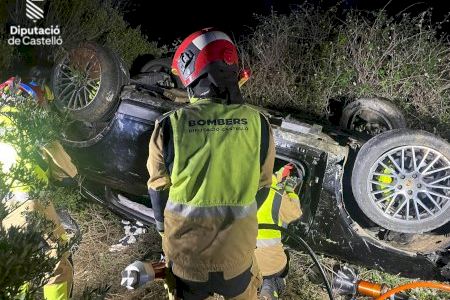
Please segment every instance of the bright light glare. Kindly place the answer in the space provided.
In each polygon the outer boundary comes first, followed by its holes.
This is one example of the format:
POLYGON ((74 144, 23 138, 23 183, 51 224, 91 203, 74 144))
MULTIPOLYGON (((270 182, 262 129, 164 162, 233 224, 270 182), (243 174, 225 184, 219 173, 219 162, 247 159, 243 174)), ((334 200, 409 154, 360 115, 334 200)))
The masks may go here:
POLYGON ((16 163, 17 159, 17 153, 15 149, 9 144, 4 143, 0 142, 0 162, 2 165, 2 172, 4 173, 8 173, 13 165, 16 163))

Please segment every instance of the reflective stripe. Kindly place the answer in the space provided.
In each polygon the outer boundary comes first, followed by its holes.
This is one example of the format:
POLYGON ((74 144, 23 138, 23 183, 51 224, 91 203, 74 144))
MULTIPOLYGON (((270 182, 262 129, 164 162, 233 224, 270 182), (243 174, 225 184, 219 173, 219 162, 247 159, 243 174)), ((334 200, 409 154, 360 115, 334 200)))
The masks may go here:
POLYGON ((300 200, 299 196, 294 192, 288 192, 288 195, 290 199, 295 200, 300 200))
POLYGON ((161 232, 164 231, 164 222, 159 221, 155 220, 157 230, 161 232))
POLYGON ((217 40, 226 40, 232 43, 230 39, 225 33, 217 31, 211 31, 203 34, 194 39, 192 42, 199 50, 201 50, 210 43, 217 40))
MULTIPOLYGON (((267 198, 263 204, 259 209, 257 214, 258 220, 258 224, 278 224, 279 213, 281 205, 283 190, 278 190, 277 183, 277 178, 273 174, 271 188, 269 194, 267 198)), ((281 240, 281 233, 279 230, 263 229, 259 229, 257 239, 258 241, 277 240, 281 240)))
POLYGON ((279 216, 281 205, 282 200, 282 196, 281 192, 284 192, 282 191, 280 192, 275 192, 273 199, 272 208, 271 210, 273 222, 274 224, 278 224, 279 220, 279 216))
POLYGON ((281 238, 274 238, 270 239, 258 239, 257 242, 257 248, 267 247, 274 246, 281 243, 281 238))
POLYGON ((20 88, 26 92, 31 96, 34 98, 36 98, 37 94, 36 93, 29 85, 22 83, 20 83, 20 88))
POLYGON ((175 203, 169 200, 166 205, 165 210, 178 214, 184 217, 217 217, 239 219, 244 218, 257 212, 257 207, 256 202, 246 206, 214 206, 210 207, 192 206, 188 204, 175 203))
MULTIPOLYGON (((274 239, 276 238, 280 239, 282 236, 281 231, 277 230, 269 229, 259 229, 258 232, 257 239, 260 240, 274 239)), ((264 223, 260 223, 258 224, 262 224, 264 223)))
POLYGON ((44 294, 44 299, 49 300, 65 300, 69 299, 68 294, 69 294, 67 284, 67 282, 61 282, 63 283, 45 285, 43 288, 44 294))

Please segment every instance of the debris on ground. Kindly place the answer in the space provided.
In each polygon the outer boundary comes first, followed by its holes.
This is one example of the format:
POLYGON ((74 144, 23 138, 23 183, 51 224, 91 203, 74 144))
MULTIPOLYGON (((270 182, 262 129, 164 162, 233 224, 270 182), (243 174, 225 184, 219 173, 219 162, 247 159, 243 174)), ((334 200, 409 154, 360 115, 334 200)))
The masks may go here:
POLYGON ((115 252, 122 251, 131 245, 136 243, 138 240, 139 236, 144 234, 148 231, 147 230, 143 224, 142 222, 136 221, 134 225, 129 221, 125 220, 121 220, 121 223, 125 232, 125 236, 120 239, 118 243, 113 245, 109 248, 109 252, 115 252))

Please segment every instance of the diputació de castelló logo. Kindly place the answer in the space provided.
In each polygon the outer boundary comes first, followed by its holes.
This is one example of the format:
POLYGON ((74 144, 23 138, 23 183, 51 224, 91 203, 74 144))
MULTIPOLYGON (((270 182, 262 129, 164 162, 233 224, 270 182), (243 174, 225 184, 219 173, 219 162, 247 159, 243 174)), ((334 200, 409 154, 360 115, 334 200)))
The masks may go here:
POLYGON ((33 22, 37 22, 36 21, 44 18, 44 11, 42 7, 38 6, 39 5, 34 3, 41 3, 45 1, 43 0, 26 0, 26 17, 33 21, 33 22))
MULTIPOLYGON (((20 45, 43 46, 49 46, 62 45, 63 41, 60 35, 61 31, 58 25, 52 25, 45 27, 40 27, 36 26, 32 27, 28 27, 17 25, 12 25, 10 28, 10 37, 7 44, 16 46, 20 45)), ((44 5, 46 0, 16 0, 19 1, 25 1, 25 16, 34 23, 45 18, 44 5)), ((55 2, 60 0, 51 0, 55 2)))

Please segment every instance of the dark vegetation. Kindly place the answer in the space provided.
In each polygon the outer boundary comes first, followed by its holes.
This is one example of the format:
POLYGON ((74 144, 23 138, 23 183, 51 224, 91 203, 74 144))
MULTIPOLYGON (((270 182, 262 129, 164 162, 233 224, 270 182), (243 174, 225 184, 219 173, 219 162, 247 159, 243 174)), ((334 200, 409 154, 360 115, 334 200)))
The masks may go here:
MULTIPOLYGON (((406 111, 410 127, 426 129, 448 138, 450 134, 450 44, 447 36, 438 32, 442 23, 432 23, 429 9, 415 16, 405 12, 391 17, 381 10, 373 12, 351 11, 336 16, 337 8, 323 9, 309 5, 298 6, 290 15, 273 14, 258 17, 259 25, 240 41, 242 63, 252 69, 252 77, 243 90, 252 103, 276 108, 310 112, 318 118, 326 119, 330 115, 329 100, 351 101, 359 97, 386 97, 406 111)), ((27 166, 33 163, 33 150, 58 137, 63 119, 52 111, 36 110, 36 106, 22 99, 13 102, 22 112, 15 117, 18 125, 16 133, 1 135, 1 139, 18 147, 22 163, 14 167, 11 174, 0 173, 0 199, 5 199, 12 176, 34 186, 34 195, 39 198, 57 200, 58 205, 70 210, 79 222, 84 237, 79 251, 74 254, 76 271, 75 294, 82 298, 89 298, 101 289, 97 285, 113 285, 108 291, 111 298, 129 298, 118 285, 119 273, 122 267, 147 252, 149 244, 159 246, 159 236, 152 231, 141 245, 128 249, 126 255, 108 252, 108 248, 121 237, 121 230, 116 219, 98 207, 80 205, 80 197, 75 189, 70 192, 44 187, 37 182, 27 166)), ((64 42, 63 47, 32 49, 7 46, 8 24, 27 24, 19 1, 7 0, 0 2, 0 78, 5 79, 16 72, 20 64, 39 61, 49 64, 68 48, 82 41, 93 40, 112 48, 121 55, 129 67, 140 56, 158 57, 167 50, 147 40, 137 28, 132 28, 123 20, 120 1, 86 0, 47 1, 47 16, 39 26, 59 24, 64 42)), ((52 269, 56 261, 46 257, 35 242, 45 229, 33 225, 6 231, 0 229, 0 257, 0 275, 0 298, 16 294, 24 281, 34 283, 31 295, 43 284, 42 275, 52 269)), ((320 299, 323 295, 316 292, 315 286, 308 285, 307 273, 313 264, 305 263, 307 257, 296 254, 286 297, 294 299, 320 299)), ((366 277, 396 284, 401 280, 379 272, 366 271, 366 277)), ((160 299, 163 292, 161 285, 156 285, 149 299, 160 299)), ((415 295, 422 299, 439 299, 439 295, 419 292, 415 295)), ((8 209, 0 201, 0 220, 6 216, 8 209)), ((7 103, 1 102, 0 108, 7 103)))
POLYGON ((360 97, 384 97, 391 100, 405 111, 410 127, 423 129, 440 134, 448 138, 450 133, 450 45, 447 34, 439 33, 440 26, 448 22, 447 18, 437 23, 431 21, 431 10, 427 10, 417 15, 411 15, 406 11, 395 16, 390 16, 384 11, 348 11, 338 14, 338 8, 323 9, 308 4, 298 7, 288 15, 273 14, 259 17, 259 25, 255 27, 253 33, 245 38, 241 45, 244 64, 251 67, 253 75, 244 88, 244 92, 253 103, 281 109, 293 109, 315 114, 319 119, 330 116, 329 99, 351 101, 360 97))

